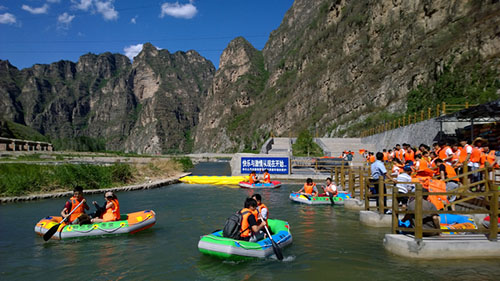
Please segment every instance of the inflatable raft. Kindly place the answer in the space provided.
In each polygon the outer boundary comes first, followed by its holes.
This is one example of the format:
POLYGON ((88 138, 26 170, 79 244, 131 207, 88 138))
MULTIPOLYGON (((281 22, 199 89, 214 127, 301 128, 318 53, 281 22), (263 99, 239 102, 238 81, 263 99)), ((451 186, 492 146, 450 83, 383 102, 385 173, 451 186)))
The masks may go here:
POLYGON ((281 182, 279 181, 271 181, 271 183, 262 183, 250 184, 250 183, 245 181, 241 181, 240 183, 239 181, 239 186, 243 188, 251 189, 270 188, 277 188, 281 187, 281 182))
MULTIPOLYGON (((332 204, 329 197, 325 195, 321 196, 309 196, 303 195, 299 193, 291 193, 289 197, 292 201, 300 203, 308 204, 313 205, 321 205, 332 204)), ((336 205, 344 205, 345 199, 350 198, 348 194, 343 192, 338 192, 337 196, 333 197, 333 204, 336 205)))
MULTIPOLYGON (((120 221, 116 221, 79 225, 68 225, 63 223, 52 237, 52 239, 64 239, 106 235, 133 234, 151 227, 156 223, 156 215, 154 211, 150 210, 143 211, 122 215, 120 221)), ((53 216, 49 216, 40 220, 36 225, 34 229, 38 235, 42 236, 53 226, 61 222, 63 217, 53 216)))
POLYGON ((248 176, 187 176, 179 179, 182 182, 190 184, 199 184, 220 185, 238 185, 240 182, 248 180, 248 176))
MULTIPOLYGON (((271 240, 268 238, 255 242, 249 242, 222 237, 222 230, 219 230, 207 235, 202 236, 198 244, 198 247, 201 253, 224 259, 239 260, 258 258, 264 258, 274 254, 271 240)), ((281 249, 292 243, 292 236, 290 232, 288 222, 274 219, 268 219, 268 225, 273 239, 281 249)))

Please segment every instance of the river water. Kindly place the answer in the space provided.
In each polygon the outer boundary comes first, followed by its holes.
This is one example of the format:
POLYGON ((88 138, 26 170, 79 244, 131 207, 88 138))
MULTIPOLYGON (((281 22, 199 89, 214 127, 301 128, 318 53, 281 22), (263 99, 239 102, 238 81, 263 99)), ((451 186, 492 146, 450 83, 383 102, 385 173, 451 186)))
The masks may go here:
MULTIPOLYGON (((391 229, 376 229, 360 225, 358 213, 338 206, 309 206, 292 203, 288 198, 289 192, 300 189, 298 185, 283 185, 280 189, 260 191, 264 202, 269 206, 271 217, 285 220, 290 223, 294 243, 283 251, 285 259, 281 262, 272 257, 266 259, 240 262, 226 261, 203 255, 197 249, 199 237, 223 226, 225 218, 242 207, 244 199, 254 191, 227 186, 216 186, 177 184, 158 189, 118 193, 122 213, 152 208, 157 214, 157 223, 152 228, 134 235, 63 241, 45 241, 34 233, 34 225, 42 217, 59 213, 67 199, 63 198, 22 203, 0 205, 0 280, 60 280, 70 278, 76 280, 307 280, 496 280, 500 274, 500 260, 415 261, 395 256, 385 251, 382 244, 383 236, 391 229)), ((193 171, 201 174, 224 173, 225 165, 217 164, 199 164, 193 171)), ((89 201, 95 200, 102 201, 102 195, 86 196, 89 201)))

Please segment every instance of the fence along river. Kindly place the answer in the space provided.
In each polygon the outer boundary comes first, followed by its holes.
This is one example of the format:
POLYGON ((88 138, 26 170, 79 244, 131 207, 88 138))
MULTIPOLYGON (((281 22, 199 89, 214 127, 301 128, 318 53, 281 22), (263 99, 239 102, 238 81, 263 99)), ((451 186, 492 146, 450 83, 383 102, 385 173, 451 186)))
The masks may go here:
MULTIPOLYGON (((390 228, 377 229, 360 225, 358 212, 346 210, 340 206, 312 206, 293 203, 287 198, 290 192, 298 190, 301 186, 285 184, 280 189, 259 191, 270 210, 271 217, 287 220, 290 224, 294 243, 283 251, 285 258, 281 263, 272 257, 267 259, 241 262, 226 261, 203 255, 196 249, 200 236, 221 228, 229 215, 242 207, 244 199, 255 191, 226 186, 174 184, 165 188, 117 193, 123 213, 152 208, 158 215, 157 224, 150 229, 135 235, 100 238, 45 242, 33 232, 34 225, 41 217, 58 214, 62 208, 66 199, 62 198, 0 205, 0 280, 48 280, 72 278, 76 280, 113 280, 123 278, 137 280, 236 280, 250 279, 271 280, 417 280, 444 279, 464 280, 479 279, 484 280, 493 279, 500 274, 499 260, 486 260, 418 261, 395 256, 385 251, 382 242, 385 233, 390 233, 390 228)), ((195 172, 223 175, 229 170, 221 163, 200 163, 195 172)), ((87 201, 96 200, 101 203, 103 195, 88 195, 87 201)))

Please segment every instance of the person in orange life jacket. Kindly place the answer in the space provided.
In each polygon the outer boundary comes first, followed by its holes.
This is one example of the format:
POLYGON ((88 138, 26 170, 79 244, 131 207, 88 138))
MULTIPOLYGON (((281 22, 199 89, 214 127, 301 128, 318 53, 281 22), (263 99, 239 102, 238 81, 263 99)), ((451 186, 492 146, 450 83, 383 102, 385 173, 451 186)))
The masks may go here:
POLYGON ((403 159, 404 155, 404 150, 402 149, 401 148, 400 144, 396 144, 394 152, 394 156, 400 160, 402 162, 404 158, 403 159))
POLYGON ((411 161, 411 164, 410 164, 412 167, 415 161, 415 152, 410 145, 407 145, 407 147, 405 151, 404 158, 405 156, 405 163, 409 161, 411 161))
POLYGON ((403 166, 403 165, 399 159, 397 158, 393 158, 392 161, 392 167, 391 176, 396 177, 398 176, 403 166))
MULTIPOLYGON (((116 221, 120 219, 120 208, 118 200, 116 196, 113 192, 109 191, 105 193, 105 198, 106 202, 103 213, 98 217, 92 219, 91 222, 94 223, 103 222, 116 221)), ((96 201, 93 201, 93 204, 98 206, 96 201)))
MULTIPOLYGON (((472 148, 471 152, 470 159, 469 159, 472 165, 470 170, 473 171, 477 170, 480 168, 481 156, 482 147, 485 142, 486 144, 486 140, 480 137, 477 137, 472 143, 472 148)), ((483 180, 482 179, 482 173, 474 173, 472 179, 471 178, 471 183, 475 182, 483 180)))
POLYGON ((305 183, 304 186, 296 193, 300 193, 304 195, 312 196, 316 196, 318 195, 318 191, 316 185, 311 178, 307 178, 305 183))
POLYGON ((251 198, 247 198, 244 204, 244 208, 239 212, 242 214, 242 218, 240 232, 240 240, 254 242, 263 239, 266 235, 260 230, 266 226, 266 221, 257 222, 258 218, 257 201, 251 198))
POLYGON ((443 160, 443 162, 447 163, 448 165, 452 165, 451 160, 453 156, 453 152, 450 146, 448 146, 447 142, 443 140, 440 140, 439 143, 440 149, 438 154, 437 152, 438 157, 443 160))
POLYGON ((254 171, 252 171, 249 176, 249 183, 252 184, 259 183, 259 180, 257 179, 256 172, 254 171))
POLYGON ((388 152, 388 158, 389 162, 393 162, 392 161, 394 158, 394 153, 392 149, 389 149, 388 152))
POLYGON ((76 186, 73 191, 73 195, 66 203, 62 211, 61 212, 61 216, 64 218, 68 217, 69 213, 73 212, 68 218, 67 222, 71 224, 79 224, 80 222, 79 216, 85 214, 85 210, 89 210, 89 206, 87 205, 86 200, 83 196, 83 188, 80 186, 76 186), (83 202, 79 207, 78 205, 82 202, 83 202))
MULTIPOLYGON (((423 155, 419 154, 415 155, 416 160, 415 163, 415 167, 417 171, 421 171, 429 168, 429 164, 428 162, 423 155)), ((428 152, 424 152, 427 153, 428 155, 428 152)))
POLYGON ((376 160, 375 156, 373 152, 369 152, 369 163, 371 164, 375 162, 376 160))
MULTIPOLYGON (((439 170, 440 179, 443 180, 451 178, 458 176, 457 175, 453 167, 446 163, 441 159, 437 158, 439 159, 436 159, 435 163, 439 170)), ((459 180, 460 179, 456 178, 446 182, 446 191, 448 192, 458 188, 459 186, 459 180)), ((454 194, 453 196, 449 196, 448 201, 451 202, 455 201, 456 197, 454 194)))
POLYGON ((333 198, 335 195, 336 197, 338 193, 337 186, 333 183, 331 178, 329 176, 326 180, 326 186, 322 186, 323 192, 324 190, 325 195, 329 197, 331 202, 333 203, 333 198))
POLYGON ((267 221, 269 213, 268 207, 264 204, 262 202, 262 198, 260 194, 253 194, 251 198, 255 200, 256 200, 257 204, 258 218, 259 220, 268 222, 267 221))
POLYGON ((383 149, 382 153, 384 154, 383 162, 387 162, 389 161, 389 157, 388 153, 386 149, 383 149))
POLYGON ((451 160, 451 166, 455 168, 456 168, 462 165, 461 164, 459 161, 460 153, 460 146, 458 143, 454 143, 451 147, 453 154, 451 160))
POLYGON ((271 183, 271 178, 268 170, 266 169, 264 170, 263 179, 263 183, 271 183))

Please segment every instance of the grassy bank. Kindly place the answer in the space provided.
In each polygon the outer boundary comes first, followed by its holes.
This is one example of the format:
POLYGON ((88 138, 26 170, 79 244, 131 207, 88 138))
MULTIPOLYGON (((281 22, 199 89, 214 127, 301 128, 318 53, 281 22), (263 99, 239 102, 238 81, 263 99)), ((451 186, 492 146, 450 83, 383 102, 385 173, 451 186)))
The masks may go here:
POLYGON ((113 187, 144 182, 160 178, 167 178, 185 170, 186 164, 175 160, 156 160, 146 164, 139 165, 121 164, 115 164, 110 166, 92 165, 78 165, 70 164, 58 165, 14 164, 0 164, 0 196, 15 196, 26 195, 34 193, 45 193, 59 191, 71 191, 75 186, 79 185, 86 189, 97 189, 113 187))

